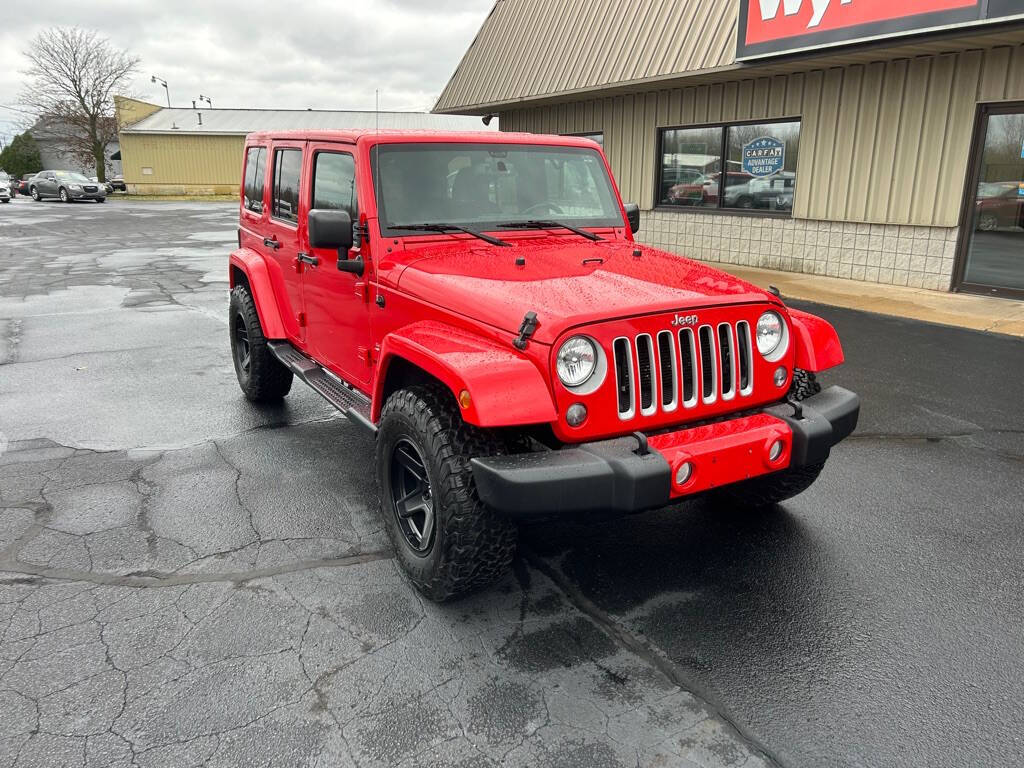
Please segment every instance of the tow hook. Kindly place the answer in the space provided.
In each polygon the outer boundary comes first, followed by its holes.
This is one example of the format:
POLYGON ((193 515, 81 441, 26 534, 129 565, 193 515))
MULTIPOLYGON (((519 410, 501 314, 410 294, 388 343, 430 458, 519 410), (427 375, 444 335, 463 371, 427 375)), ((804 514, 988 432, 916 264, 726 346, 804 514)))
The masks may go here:
POLYGON ((797 420, 803 420, 803 413, 802 404, 798 401, 792 398, 788 398, 786 402, 793 408, 793 417, 797 420))
POLYGON ((513 342, 514 347, 520 350, 525 350, 529 341, 539 324, 535 312, 531 311, 526 313, 519 329, 518 336, 513 342))

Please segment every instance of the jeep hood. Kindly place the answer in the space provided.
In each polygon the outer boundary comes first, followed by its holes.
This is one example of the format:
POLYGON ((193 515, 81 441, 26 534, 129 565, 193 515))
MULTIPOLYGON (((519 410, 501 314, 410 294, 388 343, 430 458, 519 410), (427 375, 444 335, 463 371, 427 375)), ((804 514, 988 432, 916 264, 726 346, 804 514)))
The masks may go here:
POLYGON ((549 238, 540 242, 533 240, 507 247, 470 244, 463 240, 406 252, 410 262, 391 273, 401 292, 515 334, 526 312, 536 311, 540 323, 533 339, 550 345, 568 328, 604 320, 668 311, 680 311, 730 303, 779 302, 768 292, 719 270, 670 253, 624 241, 576 242, 568 238, 549 238), (517 267, 517 259, 526 263, 517 267))

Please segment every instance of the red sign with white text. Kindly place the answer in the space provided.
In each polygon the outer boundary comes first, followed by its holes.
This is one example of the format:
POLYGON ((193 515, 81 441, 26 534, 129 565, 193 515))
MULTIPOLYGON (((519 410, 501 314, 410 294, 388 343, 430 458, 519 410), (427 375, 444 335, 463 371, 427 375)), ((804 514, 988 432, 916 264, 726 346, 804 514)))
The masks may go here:
POLYGON ((739 23, 737 29, 737 60, 774 56, 893 37, 1007 22, 1024 19, 1024 0, 732 0, 739 3, 739 23))
POLYGON ((746 44, 753 44, 873 23, 907 18, 940 11, 977 7, 981 0, 751 0, 748 10, 746 34, 746 44))

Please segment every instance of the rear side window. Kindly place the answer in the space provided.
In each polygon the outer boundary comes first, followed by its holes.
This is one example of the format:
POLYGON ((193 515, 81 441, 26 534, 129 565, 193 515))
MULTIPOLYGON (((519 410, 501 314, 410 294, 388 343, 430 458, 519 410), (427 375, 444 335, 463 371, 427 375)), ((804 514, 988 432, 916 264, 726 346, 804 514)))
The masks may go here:
POLYGON ((243 206, 248 210, 258 213, 262 213, 263 209, 266 149, 262 147, 252 147, 247 150, 243 206))
POLYGON ((300 180, 302 157, 302 151, 298 149, 279 149, 275 151, 274 168, 274 178, 272 200, 272 215, 276 218, 297 222, 298 216, 300 180))
POLYGON ((330 209, 347 211, 353 220, 357 220, 358 214, 354 158, 349 154, 321 152, 316 154, 314 162, 314 173, 312 199, 312 209, 330 209))

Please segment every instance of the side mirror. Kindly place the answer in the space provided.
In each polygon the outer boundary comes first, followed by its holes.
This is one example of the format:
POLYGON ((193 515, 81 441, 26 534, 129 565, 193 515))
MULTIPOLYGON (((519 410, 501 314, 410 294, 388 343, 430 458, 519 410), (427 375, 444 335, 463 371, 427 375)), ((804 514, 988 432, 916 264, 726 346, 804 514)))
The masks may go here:
POLYGON ((327 209, 313 209, 308 212, 308 237, 311 248, 338 249, 340 258, 343 253, 346 259, 348 250, 352 248, 354 242, 352 221, 348 211, 327 209))
POLYGON ((634 203, 626 203, 624 207, 631 232, 635 234, 640 229, 640 209, 638 204, 634 203))

